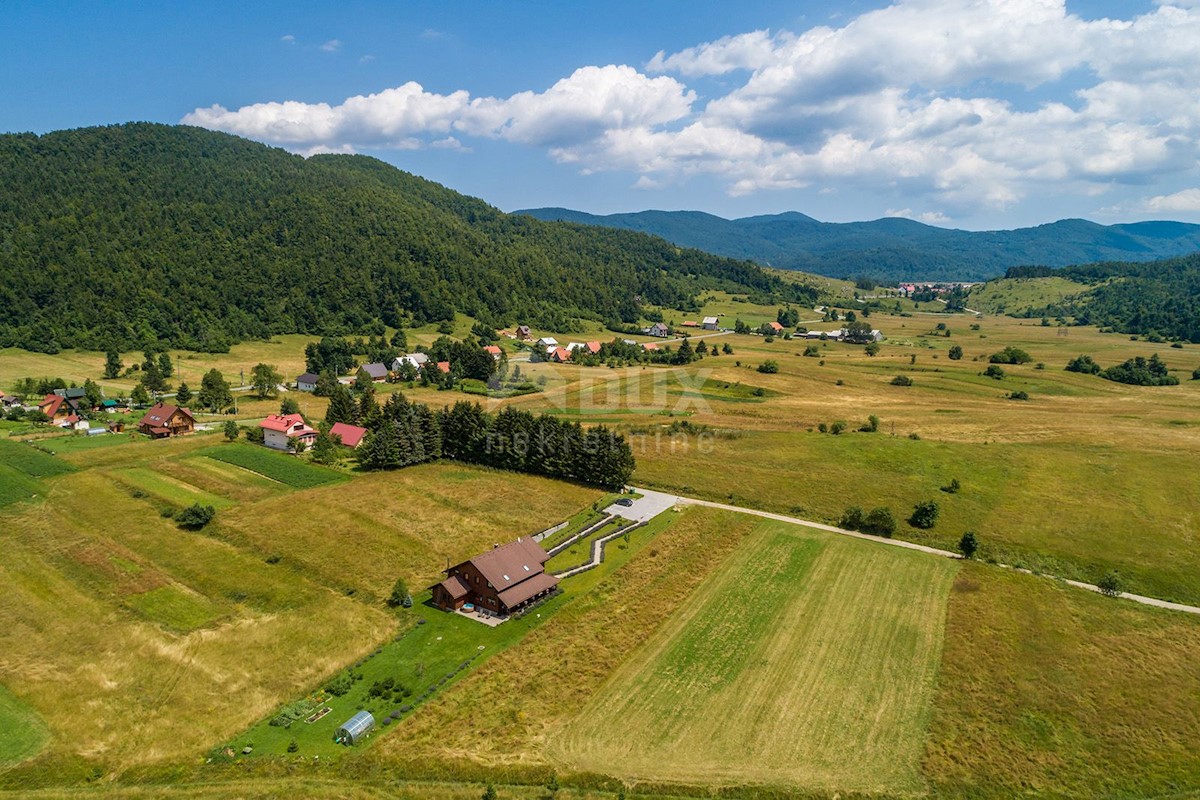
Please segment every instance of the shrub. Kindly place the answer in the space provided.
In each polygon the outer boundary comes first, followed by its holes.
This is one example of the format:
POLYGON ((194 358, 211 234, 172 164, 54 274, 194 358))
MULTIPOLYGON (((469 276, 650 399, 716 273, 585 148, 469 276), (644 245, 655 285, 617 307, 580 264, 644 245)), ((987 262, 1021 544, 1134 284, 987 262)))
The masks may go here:
POLYGON ((206 526, 214 517, 216 512, 213 506, 205 506, 198 503, 194 503, 175 514, 174 518, 182 527, 192 530, 199 530, 206 526))
POLYGON ((770 374, 778 373, 779 369, 779 365, 776 361, 768 359, 766 360, 757 367, 757 371, 761 373, 770 374))
POLYGON ((1116 597, 1123 593, 1124 589, 1124 583, 1117 572, 1110 570, 1096 584, 1101 593, 1110 597, 1116 597))
POLYGON ((919 503, 915 506, 912 514, 909 519, 909 522, 913 527, 921 529, 929 529, 935 526, 940 510, 939 507, 935 501, 927 500, 919 503))
POLYGON ((1008 396, 1008 399, 1014 400, 1025 401, 1029 400, 1029 396, 1028 393, 1022 390, 1021 390, 1011 392, 1008 396))
POLYGON ((1085 374, 1098 374, 1102 368, 1088 355, 1081 355, 1070 361, 1066 366, 1064 370, 1085 374))
POLYGON ((962 537, 959 542, 958 547, 964 558, 969 559, 974 558, 979 546, 978 540, 974 532, 967 531, 962 537))
POLYGON ((863 532, 885 537, 892 536, 896 528, 895 520, 890 510, 885 507, 877 507, 868 513, 861 528, 863 532))
POLYGON ((395 608, 400 606, 411 607, 411 597, 406 584, 403 578, 398 578, 393 586, 392 590, 386 601, 387 606, 395 608))
POLYGON ((1178 379, 1168 373, 1168 368, 1159 358, 1157 354, 1153 354, 1149 360, 1139 356, 1128 360, 1119 365, 1107 368, 1100 373, 1101 377, 1109 380, 1133 385, 1152 386, 1175 385, 1179 383, 1178 379))
POLYGON ((941 491, 952 494, 957 493, 961 490, 961 485, 958 479, 954 478, 945 486, 941 487, 941 491))
POLYGON ((962 347, 958 345, 953 345, 948 352, 948 357, 952 360, 961 360, 963 356, 963 351, 962 347))
POLYGON ((224 423, 223 430, 225 438, 229 441, 233 441, 237 439, 239 435, 239 427, 236 421, 232 420, 229 420, 224 423))
POLYGON ((830 427, 830 432, 834 435, 839 435, 847 428, 847 423, 839 420, 834 422, 830 427))
POLYGON ((287 753, 293 753, 297 752, 299 748, 298 743, 294 738, 289 743, 287 747, 287 753))
POLYGON ((991 364, 986 369, 983 374, 988 377, 998 380, 1004 379, 1005 373, 1003 369, 995 364, 991 364))
POLYGON ((912 379, 904 375, 897 375, 891 380, 891 385, 908 387, 913 385, 912 379))
POLYGON ((851 506, 846 509, 839 523, 839 527, 848 530, 858 531, 863 529, 865 522, 865 517, 862 508, 857 506, 851 506))
POLYGON ((873 357, 877 355, 880 351, 880 345, 876 342, 871 342, 864 347, 864 351, 868 356, 873 357))
POLYGON ((331 695, 340 697, 346 694, 352 687, 353 683, 353 679, 350 673, 341 673, 333 678, 324 688, 331 695))
POLYGON ((866 424, 859 428, 860 432, 877 432, 880 424, 880 419, 875 415, 870 415, 866 424))
POLYGON ((1031 362, 1032 358, 1026 351, 1012 346, 1008 346, 1002 350, 989 356, 989 361, 994 364, 1023 364, 1031 362))
POLYGON ((818 425, 818 430, 821 434, 828 433, 828 425, 824 422, 820 422, 818 425))
POLYGON ((1196 368, 1192 373, 1192 380, 1200 380, 1200 368, 1196 368))
POLYGON ((817 346, 813 344, 809 344, 804 351, 803 355, 807 357, 819 357, 820 350, 817 346))

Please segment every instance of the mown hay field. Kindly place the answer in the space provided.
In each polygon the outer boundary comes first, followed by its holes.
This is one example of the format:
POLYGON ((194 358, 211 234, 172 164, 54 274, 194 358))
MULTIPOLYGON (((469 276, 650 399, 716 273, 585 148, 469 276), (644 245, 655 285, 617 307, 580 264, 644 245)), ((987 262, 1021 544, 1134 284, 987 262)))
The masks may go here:
POLYGON ((763 784, 793 788, 904 792, 921 790, 920 759, 941 648, 946 597, 957 565, 939 558, 818 534, 785 523, 761 522, 733 556, 692 595, 680 598, 673 615, 610 676, 551 743, 551 752, 578 770, 614 774, 626 780, 652 780, 709 786, 763 784))

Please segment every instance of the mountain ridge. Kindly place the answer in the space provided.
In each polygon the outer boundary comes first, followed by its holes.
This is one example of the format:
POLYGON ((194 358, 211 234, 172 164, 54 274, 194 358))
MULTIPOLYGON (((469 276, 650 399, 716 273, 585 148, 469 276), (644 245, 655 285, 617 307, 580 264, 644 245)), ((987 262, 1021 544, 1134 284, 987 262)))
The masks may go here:
POLYGON ((823 222, 797 211, 730 219, 698 211, 649 211, 601 215, 554 207, 512 211, 542 220, 562 219, 581 224, 629 229, 660 236, 680 246, 695 247, 721 256, 750 259, 760 264, 842 278, 866 275, 889 282, 905 280, 946 280, 975 281, 1000 276, 1010 267, 1031 265, 1056 267, 1108 261, 1148 261, 1200 252, 1200 225, 1166 220, 1123 223, 1107 226, 1084 219, 1070 218, 1014 230, 972 231, 936 227, 902 217, 886 217, 869 221, 842 223, 823 222))

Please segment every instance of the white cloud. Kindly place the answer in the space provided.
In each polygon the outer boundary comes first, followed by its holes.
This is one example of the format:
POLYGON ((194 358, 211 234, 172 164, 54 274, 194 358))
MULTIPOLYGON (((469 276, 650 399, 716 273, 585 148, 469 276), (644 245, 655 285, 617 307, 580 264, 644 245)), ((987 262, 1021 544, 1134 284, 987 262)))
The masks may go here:
POLYGON ((287 43, 296 43, 296 36, 289 34, 280 37, 280 41, 287 43))
POLYGON ((923 212, 918 213, 909 208, 901 209, 889 209, 884 212, 884 217, 897 217, 915 220, 930 225, 945 225, 951 223, 951 218, 940 212, 936 211, 923 212))
POLYGON ((1200 212, 1200 188, 1192 188, 1166 195, 1162 195, 1145 198, 1140 205, 1142 210, 1154 213, 1165 212, 1200 212))
POLYGON ((371 62, 375 60, 376 56, 369 54, 365 54, 359 58, 359 63, 363 63, 363 64, 371 62))
MULTIPOLYGON (((630 66, 583 66, 539 92, 525 91, 506 97, 473 97, 465 90, 437 95, 412 82, 371 95, 348 98, 339 105, 275 102, 228 110, 220 106, 195 110, 185 121, 299 148, 406 146, 471 136, 502 139, 544 149, 551 158, 587 173, 617 169, 635 174, 638 189, 677 183, 697 174, 714 175, 734 194, 803 187, 863 190, 906 197, 900 206, 944 208, 916 216, 936 223, 981 208, 1003 208, 1048 191, 1088 196, 1174 174, 1196 174, 1200 146, 1200 0, 1172 0, 1128 19, 1087 19, 1066 9, 1065 0, 897 0, 890 6, 798 32, 757 30, 651 57, 644 73, 630 66), (701 100, 690 80, 703 86, 735 84, 701 100)), ((1148 199, 1163 204, 1188 201, 1185 193, 1148 199)))
POLYGON ((327 52, 336 52, 340 50, 343 44, 343 42, 337 39, 331 39, 320 45, 320 50, 327 52))
POLYGON ((430 28, 425 28, 421 34, 421 38, 428 39, 438 39, 446 37, 446 33, 430 28))

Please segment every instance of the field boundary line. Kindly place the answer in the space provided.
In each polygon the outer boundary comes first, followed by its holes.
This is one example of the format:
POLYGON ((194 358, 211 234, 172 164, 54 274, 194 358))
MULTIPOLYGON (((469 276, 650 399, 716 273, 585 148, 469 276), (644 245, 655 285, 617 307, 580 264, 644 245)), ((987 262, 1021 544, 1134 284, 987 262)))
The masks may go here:
MULTIPOLYGON (((957 560, 964 560, 959 553, 896 539, 875 536, 803 519, 765 511, 677 495, 673 495, 677 504, 703 506, 785 522, 850 537, 957 560)), ((1120 592, 1117 597, 1145 605, 1178 612, 1200 615, 1200 607, 1124 592, 1120 592)), ((1105 594, 1097 585, 1012 566, 1007 564, 998 563, 993 566, 1031 575, 1040 575, 1070 586, 1101 594, 1105 594)), ((644 493, 654 491, 638 487, 637 491, 644 493)))

